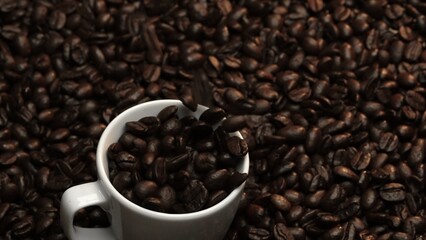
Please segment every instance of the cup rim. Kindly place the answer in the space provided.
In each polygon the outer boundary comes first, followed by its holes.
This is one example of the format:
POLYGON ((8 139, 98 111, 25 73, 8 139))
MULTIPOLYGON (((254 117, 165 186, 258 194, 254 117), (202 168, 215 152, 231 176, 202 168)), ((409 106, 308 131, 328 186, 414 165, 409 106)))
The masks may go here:
MULTIPOLYGON (((103 132, 98 143, 96 154, 96 162, 98 177, 98 181, 100 180, 106 188, 108 194, 109 194, 124 206, 137 213, 145 215, 153 218, 165 220, 191 220, 204 217, 212 214, 220 210, 229 204, 231 204, 234 199, 238 197, 244 188, 246 181, 236 188, 224 199, 218 203, 206 209, 189 213, 167 213, 150 210, 142 207, 134 203, 126 198, 116 190, 109 179, 107 172, 108 172, 108 161, 106 157, 106 152, 109 146, 105 143, 108 139, 115 128, 124 125, 124 123, 131 120, 126 120, 127 116, 133 113, 143 111, 144 108, 149 107, 154 107, 151 105, 159 105, 158 108, 163 108, 170 105, 176 105, 180 108, 184 107, 187 109, 180 100, 175 100, 169 99, 167 100, 154 100, 136 105, 124 111, 115 117, 107 126, 103 132)), ((249 173, 249 157, 248 152, 244 157, 242 164, 242 173, 249 173)), ((197 111, 200 110, 205 110, 209 108, 202 105, 198 105, 197 111)), ((233 134, 241 138, 243 138, 239 132, 234 132, 233 134)))

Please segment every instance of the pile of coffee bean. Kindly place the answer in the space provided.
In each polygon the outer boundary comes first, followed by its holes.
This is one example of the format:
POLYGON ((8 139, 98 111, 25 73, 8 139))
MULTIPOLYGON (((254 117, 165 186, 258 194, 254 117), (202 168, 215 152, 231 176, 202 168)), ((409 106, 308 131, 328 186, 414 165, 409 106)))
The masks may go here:
POLYGON ((111 181, 116 190, 133 202, 145 208, 156 211, 171 213, 186 213, 198 211, 211 207, 226 198, 231 192, 245 181, 249 174, 237 172, 236 167, 241 164, 248 151, 247 143, 237 136, 230 136, 219 123, 227 114, 220 108, 211 108, 203 112, 198 119, 191 115, 181 118, 177 117, 178 106, 172 105, 161 110, 157 116, 150 116, 144 117, 137 121, 126 122, 124 133, 119 137, 118 141, 110 145, 107 152, 111 181))
MULTIPOLYGON (((0 0, 0 239, 65 239, 59 220, 58 211, 61 194, 71 186, 96 180, 95 152, 99 138, 106 126, 117 114, 134 105, 156 99, 180 99, 192 110, 198 103, 210 107, 220 107, 228 113, 229 130, 240 130, 248 146, 251 164, 240 208, 225 239, 426 239, 426 111, 426 2, 419 0, 219 0, 213 1, 193 0, 0 0)), ((109 225, 107 215, 97 206, 78 211, 74 222, 79 226, 94 227, 109 225)))

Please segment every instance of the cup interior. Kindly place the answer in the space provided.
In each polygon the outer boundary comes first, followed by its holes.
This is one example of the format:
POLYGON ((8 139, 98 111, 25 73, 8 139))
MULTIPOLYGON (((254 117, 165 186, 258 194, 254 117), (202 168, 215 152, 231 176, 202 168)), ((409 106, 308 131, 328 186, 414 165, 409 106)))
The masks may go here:
MULTIPOLYGON (((140 104, 128 109, 120 114, 110 122, 104 131, 99 141, 96 154, 96 161, 99 180, 101 180, 107 189, 108 193, 111 194, 113 198, 117 199, 120 203, 125 205, 133 210, 142 214, 147 214, 157 218, 166 218, 170 220, 170 218, 183 219, 188 218, 188 219, 200 217, 218 210, 229 204, 232 200, 239 196, 239 194, 243 189, 245 183, 241 184, 238 188, 234 189, 226 198, 217 204, 209 208, 190 213, 176 214, 158 212, 143 208, 127 199, 116 190, 109 179, 109 172, 107 156, 107 149, 112 143, 117 142, 122 133, 125 131, 125 123, 129 121, 135 121, 146 116, 155 116, 164 108, 171 105, 175 105, 178 106, 177 116, 181 117, 189 115, 194 115, 197 119, 208 108, 202 105, 198 105, 197 111, 193 112, 183 105, 181 101, 177 100, 157 100, 140 104)), ((236 170, 242 173, 248 173, 249 169, 249 157, 248 153, 236 168, 236 170)), ((241 134, 238 131, 230 134, 242 138, 241 134)))

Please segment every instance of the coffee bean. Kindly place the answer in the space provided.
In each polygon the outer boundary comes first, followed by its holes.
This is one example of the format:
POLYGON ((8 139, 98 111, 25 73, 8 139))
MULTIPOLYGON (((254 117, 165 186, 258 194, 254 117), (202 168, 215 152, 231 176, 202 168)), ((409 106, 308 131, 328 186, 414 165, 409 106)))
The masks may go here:
POLYGON ((163 186, 165 187, 160 188, 158 194, 160 198, 161 202, 162 205, 164 210, 167 211, 175 204, 176 200, 176 195, 175 190, 171 187, 167 185, 163 186))
POLYGON ((211 195, 210 193, 209 199, 206 205, 206 208, 208 208, 215 205, 226 198, 228 195, 228 193, 226 191, 220 190, 215 192, 214 191, 211 195))
POLYGON ((397 201, 401 201, 405 199, 405 188, 402 184, 396 183, 389 183, 384 185, 380 188, 380 189, 379 193, 380 197, 386 201, 394 202, 397 201))
POLYGON ((291 240, 295 239, 291 233, 290 232, 288 228, 282 223, 279 223, 274 225, 273 234, 274 238, 277 239, 282 240, 286 239, 287 240, 291 240))
POLYGON ((201 114, 199 119, 202 121, 206 122, 213 125, 217 123, 221 120, 226 117, 226 113, 223 109, 219 108, 209 108, 209 109, 205 111, 201 114))
POLYGON ((167 179, 166 162, 164 158, 160 157, 158 157, 154 162, 152 168, 153 168, 152 172, 153 176, 153 178, 156 182, 159 185, 164 185, 162 184, 166 183, 167 179))
POLYGON ((45 186, 47 190, 56 191, 62 191, 68 188, 72 185, 72 179, 68 178, 70 177, 59 175, 61 176, 59 176, 52 178, 48 181, 47 180, 46 186, 45 186))
POLYGON ((324 7, 324 2, 321 0, 310 0, 312 1, 308 1, 308 7, 314 12, 320 12, 324 7))
POLYGON ((341 177, 346 178, 352 181, 357 182, 359 179, 358 175, 349 168, 344 166, 336 166, 333 170, 334 174, 337 176, 341 177))
POLYGON ((234 189, 238 187, 246 181, 248 177, 248 174, 246 173, 241 173, 237 171, 236 171, 232 173, 227 182, 227 188, 229 191, 234 189))
POLYGON ((414 35, 412 30, 411 28, 407 26, 408 27, 404 26, 401 26, 399 29, 399 34, 402 39, 408 41, 412 41, 414 39, 414 35))
POLYGON ((232 116, 225 119, 222 124, 223 129, 228 132, 232 132, 237 131, 241 129, 246 126, 246 118, 243 116, 232 116))
POLYGON ((228 180, 230 176, 230 174, 228 170, 226 169, 221 169, 207 174, 203 182, 205 187, 209 190, 219 190, 224 188, 225 184, 228 180))
MULTIPOLYGON (((189 158, 190 157, 188 153, 184 153, 174 157, 166 158, 165 162, 166 166, 166 171, 170 172, 174 172, 180 169, 185 167, 187 165, 189 158)), ((148 158, 146 160, 151 163, 155 161, 154 160, 155 155, 153 154, 149 154, 148 158)))
POLYGON ((246 142, 242 139, 238 137, 234 136, 230 137, 226 140, 226 145, 228 150, 230 154, 236 157, 242 157, 246 155, 248 151, 248 147, 246 142))
POLYGON ((290 99, 295 102, 301 102, 309 98, 311 94, 311 90, 308 88, 298 88, 300 89, 295 89, 290 91, 288 96, 289 98, 290 99))
POLYGON ((12 152, 5 152, 1 154, 0 155, 0 163, 3 165, 9 165, 14 164, 17 159, 16 155, 12 152))
POLYGON ((148 128, 144 123, 136 121, 132 121, 134 122, 127 122, 125 127, 127 131, 133 134, 141 136, 142 135, 146 134, 146 133, 148 130, 148 128))
POLYGON ((122 151, 117 154, 116 162, 119 167, 123 170, 131 170, 136 162, 137 161, 136 157, 129 153, 125 151, 122 151))
POLYGON ((369 153, 360 153, 358 152, 351 160, 351 165, 353 169, 358 170, 363 170, 367 168, 370 163, 371 159, 371 154, 369 153))
POLYGON ((412 107, 417 110, 422 111, 426 110, 425 109, 425 105, 426 101, 424 97, 418 93, 414 91, 410 90, 411 91, 408 91, 405 97, 405 101, 412 107))
POLYGON ((267 230, 262 228, 258 228, 251 226, 249 226, 243 229, 244 231, 243 236, 248 239, 252 239, 265 240, 270 238, 270 232, 267 230))
POLYGON ((199 151, 212 151, 214 150, 216 146, 216 142, 211 138, 206 138, 199 141, 195 144, 195 148, 199 151))
POLYGON ((292 125, 283 128, 278 131, 278 133, 279 135, 284 137, 290 141, 301 141, 305 140, 306 136, 307 135, 306 130, 303 126, 296 125, 292 125))
POLYGON ((52 29, 56 30, 60 30, 61 29, 65 26, 66 20, 66 14, 59 10, 56 10, 52 12, 49 18, 49 25, 52 29))
POLYGON ((161 122, 164 122, 171 117, 177 113, 178 107, 173 105, 168 107, 167 107, 161 110, 157 115, 157 116, 161 122))
POLYGON ((361 206, 365 209, 370 209, 374 207, 378 200, 378 195, 377 191, 376 191, 372 189, 368 189, 362 194, 361 199, 361 206))
POLYGON ((399 141, 397 136, 389 132, 381 134, 381 136, 379 142, 379 148, 387 152, 391 152, 396 149, 399 144, 399 141))
POLYGON ((195 155, 194 164, 195 169, 200 172, 208 172, 216 168, 216 164, 217 160, 215 156, 212 154, 208 152, 201 152, 195 155))
POLYGON ((342 197, 344 193, 343 194, 343 190, 341 186, 337 184, 335 184, 331 186, 323 197, 320 204, 321 204, 322 207, 327 210, 328 209, 333 210, 331 209, 336 209, 337 205, 343 200, 342 197))
POLYGON ((283 196, 278 194, 274 194, 270 196, 271 200, 270 200, 274 207, 282 211, 289 211, 291 207, 291 203, 283 196))
POLYGON ((180 121, 176 118, 170 118, 162 123, 160 127, 160 134, 163 136, 169 135, 173 135, 177 134, 181 131, 182 125, 180 121))
POLYGON ((121 171, 115 176, 112 182, 113 186, 120 192, 129 186, 130 186, 131 180, 131 176, 130 178, 131 173, 126 171, 121 171))
POLYGON ((160 199, 155 197, 148 197, 142 202, 141 206, 147 209, 159 212, 164 212, 164 210, 160 199))
POLYGON ((404 52, 404 56, 408 61, 413 62, 417 60, 419 58, 422 51, 422 46, 419 42, 415 41, 412 41, 406 45, 404 52))
POLYGON ((133 190, 134 194, 141 200, 143 200, 147 198, 148 197, 154 196, 157 192, 158 190, 158 186, 155 182, 147 180, 139 182, 134 186, 133 190))
POLYGON ((408 158, 408 164, 410 164, 412 166, 416 166, 422 162, 422 159, 424 159, 424 153, 425 155, 424 147, 422 146, 416 145, 411 148, 408 158))
POLYGON ((207 202, 208 200, 208 191, 205 187, 203 183, 197 180, 193 180, 188 183, 188 184, 186 188, 182 191, 181 197, 184 203, 185 208, 188 212, 192 212, 201 210, 207 202))

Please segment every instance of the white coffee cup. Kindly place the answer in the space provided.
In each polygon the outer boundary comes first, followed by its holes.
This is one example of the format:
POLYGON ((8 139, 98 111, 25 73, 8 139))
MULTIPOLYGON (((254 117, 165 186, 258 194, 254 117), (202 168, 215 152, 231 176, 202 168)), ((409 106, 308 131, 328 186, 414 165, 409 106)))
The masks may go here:
MULTIPOLYGON (((96 158, 98 181, 79 185, 70 188, 64 192, 61 201, 60 215, 62 227, 67 237, 72 240, 108 240, 170 240, 221 240, 225 235, 237 210, 245 182, 229 194, 224 200, 209 208, 197 212, 181 214, 172 214, 157 212, 142 208, 124 197, 114 188, 108 177, 109 173, 107 157, 107 150, 110 144, 116 142, 124 131, 125 123, 129 121, 135 121, 146 116, 155 116, 164 108, 171 105, 178 106, 178 116, 192 115, 198 118, 207 108, 199 105, 195 113, 187 108, 179 100, 157 100, 134 106, 118 115, 105 129, 98 143, 96 158), (73 219, 76 212, 80 209, 94 205, 102 207, 107 212, 111 225, 107 228, 84 228, 73 225, 73 219)), ((249 159, 248 154, 237 168, 238 172, 249 173, 249 159)), ((242 138, 240 133, 236 132, 231 134, 242 138)))

